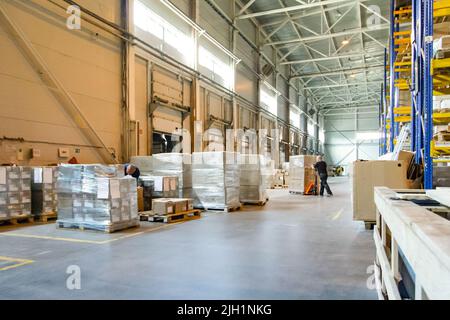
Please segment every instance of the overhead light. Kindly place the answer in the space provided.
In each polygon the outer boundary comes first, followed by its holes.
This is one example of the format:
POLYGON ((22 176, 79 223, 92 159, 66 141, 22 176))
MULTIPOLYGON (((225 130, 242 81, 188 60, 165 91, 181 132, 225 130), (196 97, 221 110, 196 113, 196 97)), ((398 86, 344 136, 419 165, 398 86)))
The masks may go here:
POLYGON ((351 74, 350 76, 351 78, 355 78, 356 76, 356 74, 351 74))
POLYGON ((342 45, 346 45, 350 43, 350 41, 346 39, 342 41, 342 45))

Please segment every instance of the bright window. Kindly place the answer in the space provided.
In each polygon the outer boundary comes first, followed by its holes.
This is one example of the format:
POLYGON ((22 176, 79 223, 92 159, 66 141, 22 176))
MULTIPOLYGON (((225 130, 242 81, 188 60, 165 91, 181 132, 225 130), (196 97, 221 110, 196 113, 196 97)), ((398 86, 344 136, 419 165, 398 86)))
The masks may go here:
POLYGON ((313 123, 309 121, 308 120, 307 132, 308 130, 308 135, 314 137, 315 137, 315 127, 314 123, 313 123))
POLYGON ((262 89, 260 91, 260 97, 261 103, 265 105, 266 109, 271 113, 275 115, 277 115, 277 96, 274 92, 270 94, 266 91, 262 89))
POLYGON ((143 31, 151 34, 161 40, 166 44, 176 50, 185 57, 187 61, 191 64, 193 63, 194 42, 190 36, 188 36, 151 10, 145 4, 138 0, 135 1, 134 13, 135 25, 143 31))
POLYGON ((231 85, 234 78, 233 72, 233 68, 228 64, 222 61, 217 57, 205 48, 201 46, 199 48, 199 64, 204 67, 213 72, 214 75, 219 77, 223 79, 224 87, 230 88, 231 85))
POLYGON ((380 133, 377 131, 371 131, 367 132, 357 132, 356 137, 356 138, 358 141, 369 140, 379 140, 380 138, 380 133))
POLYGON ((292 125, 297 128, 300 128, 300 117, 299 113, 295 112, 294 110, 290 110, 290 121, 291 125, 292 125))
POLYGON ((325 141, 325 131, 322 129, 320 129, 319 132, 319 139, 323 144, 325 141))

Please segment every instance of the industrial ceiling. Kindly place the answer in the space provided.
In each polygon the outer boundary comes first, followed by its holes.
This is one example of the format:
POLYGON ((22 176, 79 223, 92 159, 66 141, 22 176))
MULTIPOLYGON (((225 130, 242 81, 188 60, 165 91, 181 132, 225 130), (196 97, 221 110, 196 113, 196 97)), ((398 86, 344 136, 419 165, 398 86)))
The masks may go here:
POLYGON ((282 56, 277 63, 281 65, 290 65, 294 69, 292 76, 298 79, 313 98, 315 104, 323 114, 330 115, 337 112, 354 113, 365 108, 377 108, 380 101, 380 91, 384 76, 384 51, 388 44, 390 21, 389 6, 387 0, 248 0, 236 19, 257 19, 267 35, 262 44, 272 46, 278 49, 282 56))

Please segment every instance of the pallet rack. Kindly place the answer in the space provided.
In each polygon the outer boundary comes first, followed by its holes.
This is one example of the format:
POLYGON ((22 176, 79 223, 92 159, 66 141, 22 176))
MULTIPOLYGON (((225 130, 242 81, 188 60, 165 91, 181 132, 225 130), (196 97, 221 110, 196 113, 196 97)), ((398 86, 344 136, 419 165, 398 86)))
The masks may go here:
POLYGON ((389 54, 385 57, 389 57, 389 64, 386 68, 385 79, 389 79, 389 85, 386 80, 382 90, 383 102, 380 122, 382 126, 382 137, 380 143, 380 153, 393 152, 400 126, 409 124, 411 129, 410 150, 416 153, 415 164, 423 164, 424 172, 424 187, 430 190, 433 186, 433 162, 445 162, 450 160, 436 157, 450 155, 450 146, 437 146, 433 140, 433 126, 450 122, 450 113, 433 113, 433 95, 450 94, 450 58, 434 59, 433 54, 433 32, 435 23, 445 19, 450 20, 450 0, 391 0, 391 17, 389 54), (408 105, 403 98, 408 97, 409 92, 410 103, 408 105))

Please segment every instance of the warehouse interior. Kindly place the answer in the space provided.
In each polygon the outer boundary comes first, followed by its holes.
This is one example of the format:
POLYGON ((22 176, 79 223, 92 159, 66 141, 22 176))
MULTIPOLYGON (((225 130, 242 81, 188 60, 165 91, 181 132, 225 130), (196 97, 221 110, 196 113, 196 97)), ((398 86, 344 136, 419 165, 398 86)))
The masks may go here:
POLYGON ((242 299, 405 300, 450 299, 450 0, 0 0, 0 277, 0 299, 124 299, 242 299))

